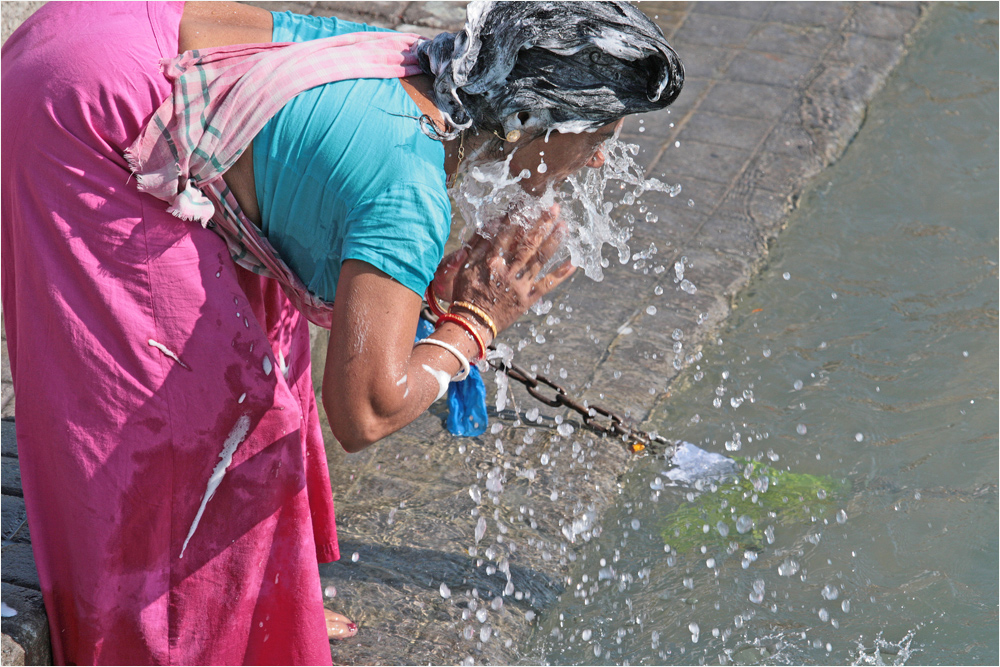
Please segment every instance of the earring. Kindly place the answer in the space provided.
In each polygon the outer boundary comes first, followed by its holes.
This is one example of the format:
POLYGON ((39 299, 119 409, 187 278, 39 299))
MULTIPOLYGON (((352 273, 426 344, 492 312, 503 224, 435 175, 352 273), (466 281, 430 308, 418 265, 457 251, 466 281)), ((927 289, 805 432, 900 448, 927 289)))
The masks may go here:
POLYGON ((514 129, 507 132, 505 139, 508 142, 512 143, 516 142, 520 138, 521 134, 520 130, 514 129))

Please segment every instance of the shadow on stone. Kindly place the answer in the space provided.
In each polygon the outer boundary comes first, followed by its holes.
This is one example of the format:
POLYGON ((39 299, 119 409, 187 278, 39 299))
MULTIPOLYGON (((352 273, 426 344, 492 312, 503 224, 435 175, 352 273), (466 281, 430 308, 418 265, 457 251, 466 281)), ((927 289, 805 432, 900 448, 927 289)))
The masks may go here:
POLYGON ((343 555, 341 561, 320 565, 321 576, 347 580, 380 582, 395 587, 406 584, 437 590, 443 582, 452 592, 471 591, 474 587, 482 598, 503 597, 504 602, 539 611, 553 603, 565 588, 558 580, 538 571, 515 565, 509 565, 510 578, 514 591, 522 594, 520 601, 514 594, 504 595, 508 580, 497 562, 431 550, 383 546, 340 541, 340 550, 343 555), (357 563, 347 554, 358 554, 357 563))

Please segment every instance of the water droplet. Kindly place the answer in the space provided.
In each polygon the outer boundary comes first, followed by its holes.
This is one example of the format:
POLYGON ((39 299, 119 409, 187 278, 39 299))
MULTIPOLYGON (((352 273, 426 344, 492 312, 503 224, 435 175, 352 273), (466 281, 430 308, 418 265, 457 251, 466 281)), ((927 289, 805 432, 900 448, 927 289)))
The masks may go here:
POLYGON ((336 597, 337 593, 337 589, 333 586, 328 586, 324 588, 324 594, 327 598, 331 598, 336 597))
POLYGON ((741 515, 736 522, 736 528, 738 533, 744 534, 751 530, 753 526, 753 520, 749 516, 745 515, 741 515))
POLYGON ((859 432, 860 433, 856 433, 854 437, 857 442, 862 442, 864 438, 863 434, 859 432))
POLYGON ((360 558, 360 556, 358 552, 354 552, 351 557, 352 562, 358 562, 360 558))
POLYGON ((844 613, 849 613, 850 609, 850 599, 846 599, 842 601, 841 608, 844 613))
POLYGON ((836 600, 839 596, 839 591, 837 587, 830 584, 826 584, 821 591, 822 597, 827 600, 836 600))
POLYGON ((633 530, 638 530, 640 527, 640 521, 637 519, 632 519, 631 523, 630 524, 633 530))
POLYGON ((719 521, 716 525, 716 529, 722 537, 727 537, 729 533, 729 528, 728 524, 724 521, 719 521))
POLYGON ((796 380, 793 384, 793 388, 797 391, 802 389, 804 385, 802 381, 800 380, 796 380))
POLYGON ((820 608, 818 615, 821 621, 826 622, 829 620, 829 612, 824 608, 820 608))
POLYGON ((822 500, 826 499, 827 495, 827 493, 825 489, 820 489, 818 490, 817 491, 817 497, 821 500, 822 500))
POLYGON ((567 423, 561 423, 557 428, 557 432, 562 436, 566 437, 572 434, 575 430, 573 426, 567 423))
POLYGON ((663 294, 663 288, 659 285, 657 285, 654 289, 654 294, 658 296, 663 294))
POLYGON ((475 540, 477 543, 482 540, 487 528, 487 522, 485 517, 480 516, 478 520, 477 525, 475 531, 475 540))
POLYGON ((657 312, 657 308, 653 305, 651 305, 646 308, 646 313, 649 315, 655 315, 657 312))
POLYGON ((807 427, 803 424, 799 423, 796 427, 796 432, 800 435, 805 435, 807 432, 807 427))
POLYGON ((439 591, 442 598, 447 599, 451 597, 451 591, 447 585, 442 582, 439 588, 439 591))
POLYGON ((847 520, 847 516, 846 511, 842 509, 837 512, 836 516, 836 520, 838 524, 844 524, 847 520))
POLYGON ((694 295, 697 291, 697 287, 690 281, 685 279, 681 281, 681 288, 683 292, 694 295))
POLYGON ((793 575, 797 572, 799 567, 797 561, 790 559, 779 564, 777 569, 779 576, 789 577, 793 575))
POLYGON ((480 641, 484 643, 488 641, 492 633, 492 628, 488 625, 484 625, 481 629, 479 634, 480 638, 480 641))
POLYGON ((469 489, 469 494, 472 499, 477 505, 481 503, 481 491, 478 485, 472 485, 469 489))
POLYGON ((771 355, 771 351, 769 348, 765 348, 762 352, 762 354, 765 358, 769 358, 771 355))
POLYGON ((782 274, 782 278, 787 281, 788 280, 790 280, 790 276, 791 277, 789 272, 785 272, 782 274))

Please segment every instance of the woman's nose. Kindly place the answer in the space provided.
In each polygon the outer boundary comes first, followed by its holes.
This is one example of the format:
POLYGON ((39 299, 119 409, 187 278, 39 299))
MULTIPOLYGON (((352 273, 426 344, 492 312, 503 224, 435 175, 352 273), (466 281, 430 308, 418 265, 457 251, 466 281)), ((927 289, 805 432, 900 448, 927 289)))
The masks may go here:
POLYGON ((603 166, 605 162, 605 155, 603 147, 598 149, 586 164, 586 166, 593 168, 599 168, 603 166))

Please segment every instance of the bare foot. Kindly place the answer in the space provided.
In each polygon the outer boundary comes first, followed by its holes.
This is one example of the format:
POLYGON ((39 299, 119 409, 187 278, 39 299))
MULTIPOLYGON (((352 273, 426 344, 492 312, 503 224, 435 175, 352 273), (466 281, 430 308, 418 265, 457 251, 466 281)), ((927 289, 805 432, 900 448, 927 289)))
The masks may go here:
POLYGON ((357 625, 344 616, 328 609, 324 609, 327 630, 329 639, 345 639, 354 636, 357 632, 357 625))

